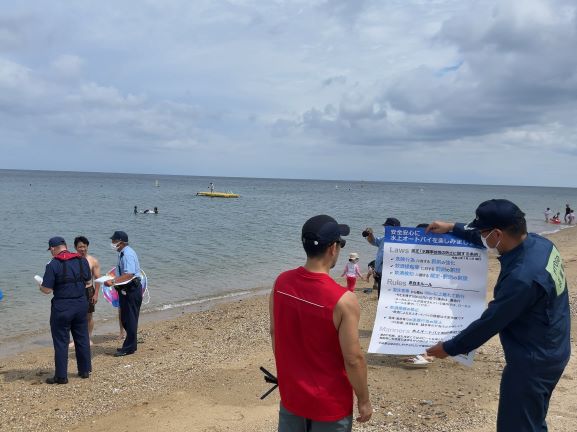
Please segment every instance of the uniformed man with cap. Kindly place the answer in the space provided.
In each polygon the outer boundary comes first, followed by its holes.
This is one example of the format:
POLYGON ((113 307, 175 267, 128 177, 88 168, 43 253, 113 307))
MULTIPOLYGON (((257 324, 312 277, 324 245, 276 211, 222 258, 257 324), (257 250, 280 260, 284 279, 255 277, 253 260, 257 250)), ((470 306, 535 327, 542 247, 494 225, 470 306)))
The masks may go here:
MULTIPOLYGON (((377 247, 378 249, 375 260, 374 274, 374 278, 377 283, 377 290, 378 298, 380 298, 381 282, 383 262, 383 254, 384 235, 380 237, 375 237, 372 228, 366 228, 362 234, 367 240, 370 244, 377 247)), ((391 226, 392 227, 398 227, 402 224, 400 222, 397 218, 391 217, 385 220, 383 227, 391 226)))
POLYGON ((128 235, 123 231, 115 231, 111 238, 111 245, 112 249, 118 252, 118 262, 115 272, 115 278, 104 283, 108 286, 113 286, 118 291, 121 322, 126 332, 126 337, 122 347, 118 349, 114 355, 118 357, 133 354, 137 349, 137 333, 139 314, 142 301, 142 297, 141 272, 138 258, 135 252, 128 244, 128 235))
POLYGON ((502 344, 506 362, 502 375, 497 422, 497 432, 520 432, 547 431, 546 418, 550 397, 568 362, 570 355, 570 313, 568 299, 568 290, 560 254, 553 243, 547 239, 532 233, 527 233, 525 215, 514 203, 503 199, 493 199, 478 205, 475 220, 467 225, 435 221, 426 230, 438 233, 451 232, 456 235, 496 251, 500 256, 501 270, 494 289, 494 297, 481 317, 452 339, 437 344, 427 350, 427 354, 439 358, 467 353, 477 348, 498 333, 502 344))
POLYGON ((87 317, 86 312, 88 305, 86 294, 86 284, 92 277, 88 261, 76 253, 69 253, 65 240, 61 237, 54 237, 49 240, 49 250, 53 257, 46 267, 40 290, 46 294, 52 293, 50 324, 55 354, 55 376, 46 379, 47 384, 68 384, 68 377, 67 373, 69 336, 71 332, 74 341, 78 372, 80 378, 88 378, 91 371, 91 363, 87 317))

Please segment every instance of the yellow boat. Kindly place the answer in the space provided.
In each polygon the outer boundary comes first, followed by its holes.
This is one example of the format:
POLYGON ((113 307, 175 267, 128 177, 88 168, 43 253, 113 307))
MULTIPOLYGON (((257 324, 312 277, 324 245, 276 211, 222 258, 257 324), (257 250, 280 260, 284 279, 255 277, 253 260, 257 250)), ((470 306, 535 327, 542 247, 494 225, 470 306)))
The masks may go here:
POLYGON ((197 192, 196 195, 199 196, 209 197, 228 198, 239 198, 240 196, 241 195, 230 192, 197 192))

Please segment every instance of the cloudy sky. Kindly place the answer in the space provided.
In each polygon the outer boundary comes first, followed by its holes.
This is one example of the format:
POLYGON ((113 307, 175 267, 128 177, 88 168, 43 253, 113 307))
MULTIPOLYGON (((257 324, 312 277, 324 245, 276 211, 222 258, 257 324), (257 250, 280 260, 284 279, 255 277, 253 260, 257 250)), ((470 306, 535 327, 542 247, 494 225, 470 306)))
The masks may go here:
POLYGON ((153 0, 50 1, 21 0, 0 3, 0 168, 72 170, 231 176, 577 186, 577 3, 572 0, 153 0))

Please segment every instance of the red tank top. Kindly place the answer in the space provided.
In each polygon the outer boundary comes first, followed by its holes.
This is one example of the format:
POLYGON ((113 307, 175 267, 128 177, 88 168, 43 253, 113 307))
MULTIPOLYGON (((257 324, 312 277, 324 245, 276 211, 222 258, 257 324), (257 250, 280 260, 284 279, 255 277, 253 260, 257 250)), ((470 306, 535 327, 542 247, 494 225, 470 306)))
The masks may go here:
POLYGON ((310 272, 302 267, 282 273, 276 280, 274 288, 274 323, 275 353, 280 395, 283 406, 293 414, 317 421, 335 421, 352 414, 353 406, 353 391, 347 376, 338 337, 333 321, 333 310, 339 299, 346 293, 347 289, 339 285, 327 274, 310 272))

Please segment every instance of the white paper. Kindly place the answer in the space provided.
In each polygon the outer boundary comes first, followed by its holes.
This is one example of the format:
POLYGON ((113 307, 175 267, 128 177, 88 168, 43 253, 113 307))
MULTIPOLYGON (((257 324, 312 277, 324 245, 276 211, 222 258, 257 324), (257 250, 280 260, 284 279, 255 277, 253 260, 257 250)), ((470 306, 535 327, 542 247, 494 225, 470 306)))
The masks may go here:
MULTIPOLYGON (((451 339, 481 315, 485 308, 487 269, 487 251, 451 235, 425 234, 424 229, 387 227, 384 245, 381 292, 369 349, 370 353, 405 355, 423 354, 425 350, 438 342, 451 339)), ((458 356, 455 360, 470 366, 473 360, 474 351, 465 356, 458 356)))
POLYGON ((43 278, 41 276, 37 275, 34 276, 35 281, 41 285, 43 282, 43 278))
MULTIPOLYGON (((106 275, 94 280, 94 282, 99 283, 103 283, 116 278, 113 276, 106 275)), ((114 284, 117 286, 119 286, 127 284, 132 281, 135 277, 135 276, 130 279, 126 281, 117 283, 114 284)))
POLYGON ((114 279, 114 277, 112 276, 107 275, 103 276, 94 280, 94 282, 99 283, 103 283, 110 280, 114 279))

